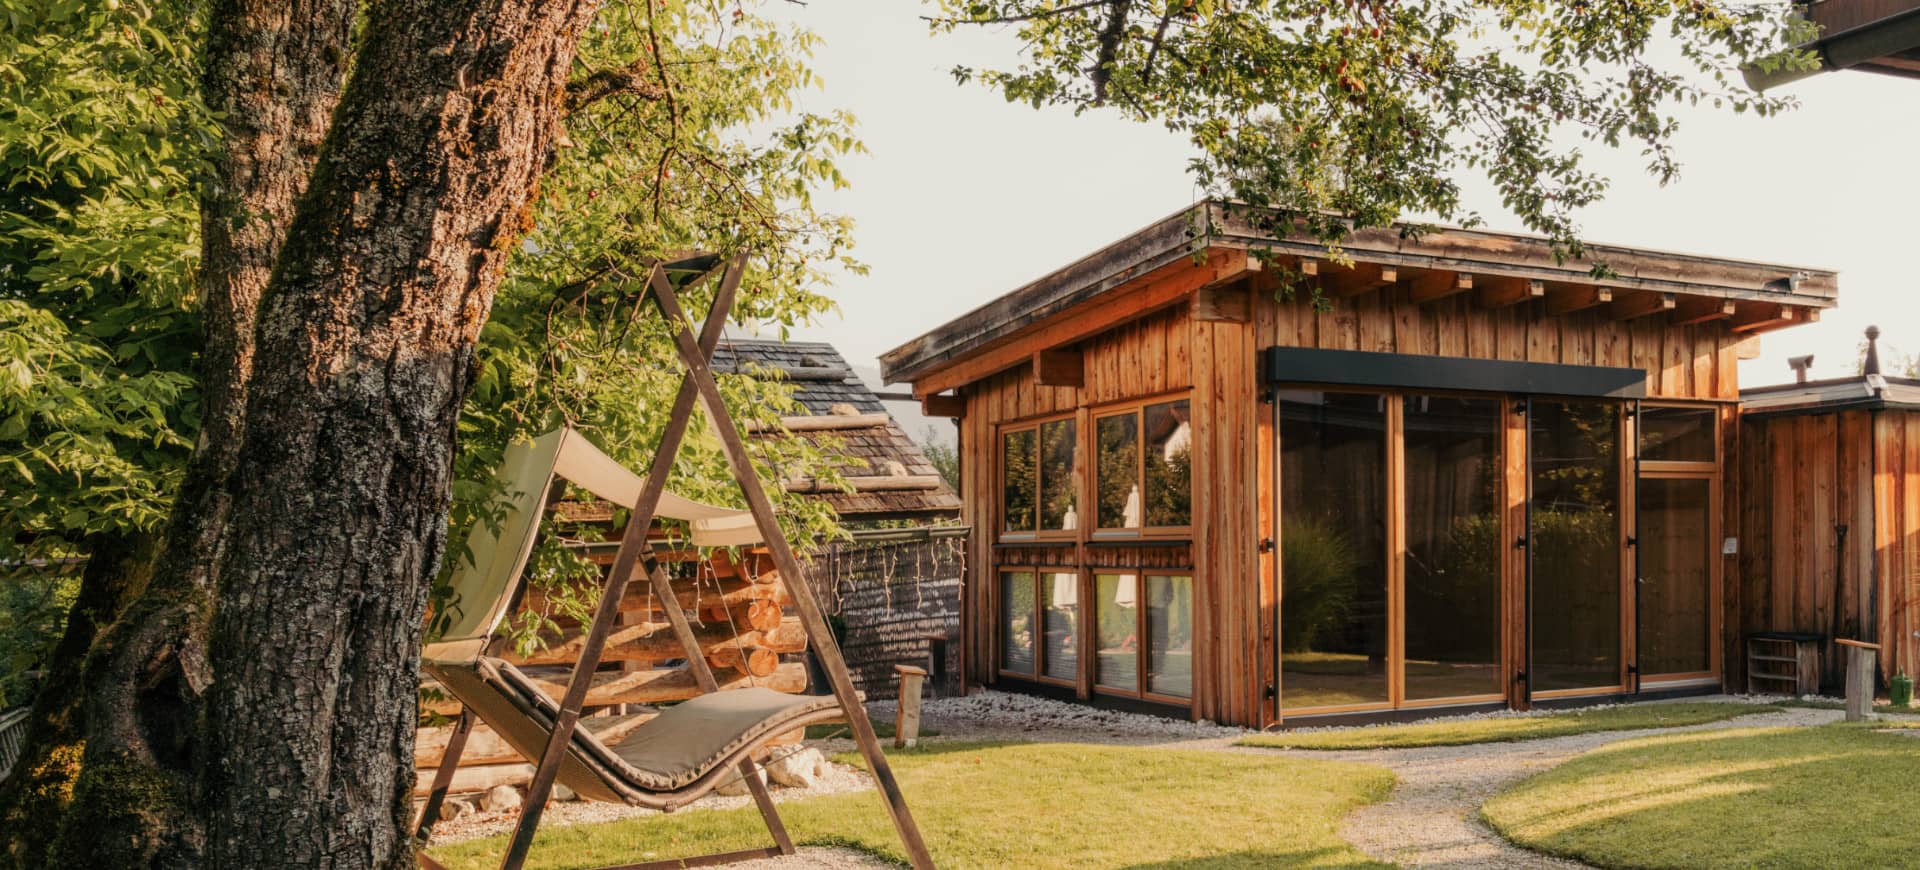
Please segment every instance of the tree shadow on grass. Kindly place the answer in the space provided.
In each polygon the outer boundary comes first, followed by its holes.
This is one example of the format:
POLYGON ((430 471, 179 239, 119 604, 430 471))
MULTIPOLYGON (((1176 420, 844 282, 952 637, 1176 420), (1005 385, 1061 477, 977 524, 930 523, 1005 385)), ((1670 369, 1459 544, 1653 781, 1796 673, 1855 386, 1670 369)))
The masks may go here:
POLYGON ((1298 850, 1243 850, 1219 855, 1128 865, 1127 870, 1246 870, 1250 868, 1302 867, 1325 868, 1332 870, 1373 870, 1393 867, 1388 863, 1352 859, 1348 850, 1332 848, 1298 850))

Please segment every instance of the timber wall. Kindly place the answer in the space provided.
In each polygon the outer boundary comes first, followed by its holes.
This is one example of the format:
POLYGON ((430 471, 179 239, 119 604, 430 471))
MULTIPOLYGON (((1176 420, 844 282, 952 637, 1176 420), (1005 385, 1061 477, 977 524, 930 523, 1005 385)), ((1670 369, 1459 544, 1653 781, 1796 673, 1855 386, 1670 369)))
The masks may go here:
MULTIPOLYGON (((1648 372, 1649 398, 1721 401, 1721 469, 1732 469, 1738 453, 1735 410, 1739 337, 1719 322, 1674 327, 1658 316, 1615 321, 1605 306, 1552 316, 1539 299, 1501 308, 1480 307, 1469 293, 1423 304, 1410 302, 1406 287, 1390 287, 1317 307, 1301 293, 1277 302, 1271 280, 1249 289, 1251 317, 1236 321, 1199 320, 1189 315, 1189 296, 1077 344, 1085 362, 1083 387, 1036 385, 1033 367, 1024 363, 963 386, 967 412, 961 421, 963 519, 976 530, 969 546, 970 570, 963 617, 968 682, 994 683, 996 566, 1067 558, 1075 545, 1067 541, 1053 557, 997 548, 996 430, 1001 424, 1190 389, 1194 424, 1191 564, 1195 574, 1195 717, 1236 724, 1264 724, 1273 720, 1273 704, 1264 691, 1273 659, 1278 584, 1272 555, 1258 550, 1273 511, 1271 409, 1259 401, 1257 359, 1260 349, 1273 345, 1640 368, 1648 372)), ((1729 583, 1721 600, 1723 624, 1734 625, 1739 597, 1729 583)), ((1737 505, 1737 474, 1722 473, 1722 505, 1737 505)), ((1723 631, 1722 662, 1733 662, 1734 632, 1723 631)), ((1084 566, 1099 556, 1082 544, 1077 559, 1084 566)), ((1715 562, 1715 583, 1722 583, 1727 559, 1715 562)))
POLYGON ((946 660, 932 667, 931 692, 940 697, 959 693, 959 645, 961 586, 967 560, 968 530, 963 527, 906 529, 873 539, 833 542, 815 555, 807 573, 825 610, 831 616, 855 686, 874 701, 897 697, 896 664, 927 668, 936 645, 946 660))
POLYGON ((1738 518, 1742 543, 1739 570, 1741 634, 1756 631, 1816 632, 1830 638, 1822 651, 1822 690, 1832 695, 1843 686, 1844 658, 1830 639, 1838 637, 1876 641, 1886 645, 1880 658, 1883 678, 1903 669, 1910 674, 1920 672, 1920 645, 1915 642, 1920 603, 1920 412, 1864 410, 1744 418, 1740 430, 1745 495, 1738 518))

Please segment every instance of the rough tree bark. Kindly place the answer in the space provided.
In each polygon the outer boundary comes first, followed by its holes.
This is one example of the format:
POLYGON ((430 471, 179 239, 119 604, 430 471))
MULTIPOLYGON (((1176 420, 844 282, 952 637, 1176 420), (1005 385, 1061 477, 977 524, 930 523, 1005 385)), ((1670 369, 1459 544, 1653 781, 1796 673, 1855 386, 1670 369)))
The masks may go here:
POLYGON ((136 534, 100 534, 85 542, 90 557, 80 579, 78 596, 70 610, 63 634, 52 654, 31 711, 21 757, 0 789, 0 831, 7 831, 5 859, 9 865, 24 868, 44 867, 59 828, 55 823, 65 808, 77 774, 85 735, 84 696, 79 690, 87 654, 99 632, 119 614, 128 598, 138 593, 146 581, 159 543, 156 535, 136 534))
POLYGON ((201 200, 203 245, 199 285, 205 341, 200 361, 202 429, 166 529, 165 544, 145 590, 94 646, 86 679, 86 751, 58 856, 68 866, 184 865, 196 860, 201 826, 191 810, 201 694, 211 679, 204 648, 215 570, 229 506, 227 488, 244 432, 244 410, 251 373, 257 309, 338 101, 349 59, 358 0, 219 0, 210 11, 203 89, 208 105, 221 115, 222 145, 201 200))
POLYGON ((362 46, 316 170, 289 230, 262 304, 243 444, 230 486, 233 507, 224 531, 209 659, 216 677, 208 696, 205 794, 208 866, 400 867, 412 862, 408 836, 418 657, 427 593, 444 545, 456 417, 470 385, 473 349, 509 255, 529 227, 532 202, 556 132, 575 47, 595 5, 591 0, 398 0, 370 4, 362 46))

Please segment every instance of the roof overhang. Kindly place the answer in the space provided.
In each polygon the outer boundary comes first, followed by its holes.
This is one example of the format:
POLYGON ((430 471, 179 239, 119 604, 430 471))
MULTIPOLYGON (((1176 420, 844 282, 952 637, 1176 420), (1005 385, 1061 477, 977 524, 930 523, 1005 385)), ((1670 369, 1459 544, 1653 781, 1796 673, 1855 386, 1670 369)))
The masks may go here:
POLYGON ((1812 42, 1795 47, 1795 51, 1811 52, 1816 62, 1815 68, 1764 70, 1754 64, 1743 71, 1748 86, 1761 91, 1827 72, 1853 70, 1920 79, 1920 0, 1816 0, 1803 4, 1803 14, 1819 28, 1821 35, 1812 42))
POLYGON ((1588 245, 1582 260, 1561 260, 1549 238, 1533 235, 1444 227, 1416 234, 1404 226, 1357 230, 1341 244, 1342 261, 1332 261, 1325 245, 1309 237, 1276 235, 1262 228, 1273 223, 1274 213, 1211 200, 1178 212, 1061 269, 1002 296, 880 356, 886 383, 910 382, 919 397, 933 395, 1026 362, 1022 347, 1058 347, 1088 337, 1094 330, 1183 301, 1202 288, 1243 279, 1269 261, 1314 274, 1323 288, 1347 296, 1396 281, 1458 281, 1452 286, 1512 289, 1506 304, 1546 295, 1550 311, 1566 297, 1587 294, 1587 304, 1631 302, 1637 312, 1692 323, 1726 318, 1742 333, 1758 333, 1812 319, 1837 302, 1837 274, 1827 270, 1604 245, 1588 245))
POLYGON ((1920 380, 1867 375, 1855 377, 1766 386, 1741 391, 1741 415, 1760 417, 1828 413, 1850 410, 1920 410, 1920 380))

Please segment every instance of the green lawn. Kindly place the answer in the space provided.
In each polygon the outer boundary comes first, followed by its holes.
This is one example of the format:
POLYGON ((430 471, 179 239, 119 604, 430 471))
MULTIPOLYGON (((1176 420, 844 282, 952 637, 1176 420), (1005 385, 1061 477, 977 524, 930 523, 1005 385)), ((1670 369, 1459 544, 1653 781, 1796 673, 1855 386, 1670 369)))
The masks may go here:
POLYGON ((1621 705, 1530 716, 1456 720, 1306 732, 1282 732, 1247 736, 1238 741, 1239 745, 1254 747, 1329 750, 1408 748, 1545 739, 1592 732, 1645 729, 1703 724, 1779 709, 1770 705, 1719 703, 1666 703, 1621 705))
POLYGON ((1606 746, 1522 782, 1485 804, 1483 815, 1498 832, 1520 845, 1610 868, 1823 867, 1920 867, 1920 821, 1907 797, 1920 777, 1920 739, 1872 730, 1884 726, 1864 723, 1793 729, 1732 729, 1646 737, 1606 746))
MULTIPOLYGON (((1210 752, 1067 744, 939 744, 889 753, 934 858, 943 867, 1096 867, 1100 868, 1379 867, 1337 836, 1338 819, 1354 808, 1384 798, 1394 781, 1391 772, 1370 765, 1210 752)), ((591 867, 766 845, 766 835, 756 811, 698 811, 597 825, 546 828, 533 847, 529 868, 591 867)), ((875 793, 806 798, 782 804, 782 814, 797 843, 847 846, 901 861, 892 828, 875 793)), ((491 838, 431 850, 452 869, 494 867, 504 850, 505 838, 491 838)))

